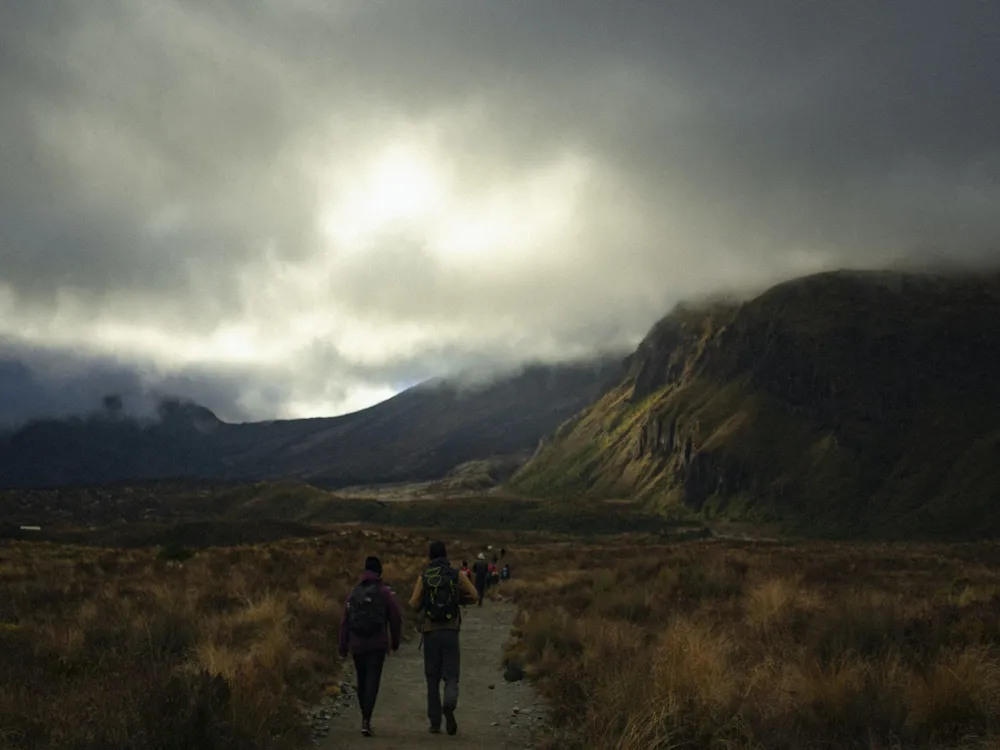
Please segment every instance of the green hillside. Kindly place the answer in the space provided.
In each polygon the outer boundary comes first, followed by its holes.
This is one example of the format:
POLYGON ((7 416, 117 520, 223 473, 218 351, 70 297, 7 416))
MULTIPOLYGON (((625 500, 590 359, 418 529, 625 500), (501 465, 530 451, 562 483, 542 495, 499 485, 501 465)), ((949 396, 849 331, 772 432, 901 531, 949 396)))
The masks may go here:
POLYGON ((1000 276, 939 276, 838 272, 785 282, 748 302, 679 307, 656 325, 629 360, 627 376, 597 402, 562 425, 512 480, 513 488, 534 496, 638 496, 664 513, 781 522, 796 530, 836 535, 996 535, 1000 527, 1000 276))

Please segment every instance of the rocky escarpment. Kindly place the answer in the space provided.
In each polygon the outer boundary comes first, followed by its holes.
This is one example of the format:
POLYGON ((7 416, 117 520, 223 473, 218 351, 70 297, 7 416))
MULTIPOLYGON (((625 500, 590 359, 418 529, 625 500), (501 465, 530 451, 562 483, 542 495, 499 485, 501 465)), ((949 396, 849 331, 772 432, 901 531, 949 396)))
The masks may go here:
POLYGON ((514 478, 521 491, 544 496, 583 492, 605 495, 639 495, 657 506, 762 519, 796 519, 838 528, 865 528, 902 519, 903 528, 966 529, 975 524, 1000 524, 1000 364, 1000 276, 939 277, 872 273, 833 273, 782 283, 750 301, 678 308, 657 324, 629 359, 626 377, 600 400, 564 426, 514 478))
POLYGON ((690 508, 700 511, 710 496, 728 496, 752 488, 751 475, 739 462, 722 450, 705 451, 696 440, 700 433, 697 422, 687 432, 676 416, 668 419, 651 413, 642 426, 634 443, 633 461, 648 460, 662 472, 670 472, 669 480, 672 485, 681 488, 683 501, 690 508))

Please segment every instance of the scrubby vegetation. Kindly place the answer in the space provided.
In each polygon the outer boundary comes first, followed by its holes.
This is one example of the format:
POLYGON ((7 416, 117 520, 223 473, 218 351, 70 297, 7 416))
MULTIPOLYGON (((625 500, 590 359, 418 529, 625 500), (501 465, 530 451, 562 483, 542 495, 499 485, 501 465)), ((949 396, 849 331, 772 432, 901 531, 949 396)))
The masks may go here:
POLYGON ((464 532, 495 530, 528 532, 537 531, 588 536, 651 531, 671 535, 705 533, 700 521, 673 519, 647 512, 633 503, 609 505, 605 502, 574 497, 538 502, 510 496, 478 494, 443 498, 433 494, 424 499, 386 502, 366 496, 334 493, 303 483, 287 481, 203 486, 176 483, 94 488, 66 488, 38 491, 0 490, 0 516, 12 519, 0 525, 0 538, 121 547, 176 545, 194 548, 222 545, 263 543, 289 537, 311 537, 323 534, 324 525, 351 523, 464 532), (22 531, 18 525, 42 523, 42 530, 22 531))
MULTIPOLYGON (((655 535, 570 539, 506 533, 488 540, 509 550, 515 578, 498 589, 521 608, 505 657, 524 667, 552 708, 553 735, 540 739, 548 747, 629 750, 682 747, 759 748, 1000 748, 1000 545, 912 546, 693 541, 668 545, 655 535)), ((226 548, 171 547, 118 550, 17 541, 0 546, 0 749, 299 748, 305 739, 300 708, 340 682, 335 636, 343 600, 367 553, 383 557, 387 581, 405 593, 423 561, 427 535, 346 527, 319 537, 226 548)), ((487 540, 444 537, 456 562, 487 540)))
POLYGON ((358 530, 319 539, 283 541, 265 545, 191 551, 182 547, 118 550, 17 542, 0 547, 0 748, 107 750, 187 750, 191 748, 287 748, 303 746, 300 701, 315 700, 328 685, 339 684, 337 633, 342 603, 366 553, 376 551, 386 560, 386 580, 408 582, 415 573, 424 542, 358 530))
MULTIPOLYGON (((511 582, 503 591, 523 607, 507 657, 526 665, 552 707, 559 734, 551 739, 551 748, 613 748, 620 750, 685 747, 742 748, 983 748, 1000 746, 1000 547, 797 546, 746 545, 694 542, 676 547, 624 546, 562 549, 557 568, 511 582)), ((535 552, 551 560, 555 550, 535 552)), ((541 559, 532 569, 547 571, 541 559)))

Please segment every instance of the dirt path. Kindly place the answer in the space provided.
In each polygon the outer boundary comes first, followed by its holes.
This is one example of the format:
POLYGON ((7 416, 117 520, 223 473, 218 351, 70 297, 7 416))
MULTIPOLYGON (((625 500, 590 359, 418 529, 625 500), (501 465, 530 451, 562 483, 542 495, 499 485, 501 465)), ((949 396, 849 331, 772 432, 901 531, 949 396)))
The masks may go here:
POLYGON ((478 750, 523 750, 531 747, 531 734, 544 720, 543 708, 526 682, 505 683, 501 669, 501 651, 508 638, 515 611, 512 606, 487 601, 482 608, 472 607, 464 609, 461 636, 461 667, 459 704, 456 713, 459 729, 457 737, 429 734, 426 713, 426 686, 418 637, 405 644, 398 653, 387 658, 372 724, 376 736, 367 738, 360 735, 360 717, 355 696, 341 700, 331 721, 329 735, 318 743, 324 750, 364 748, 371 750, 414 748, 474 748, 478 750))

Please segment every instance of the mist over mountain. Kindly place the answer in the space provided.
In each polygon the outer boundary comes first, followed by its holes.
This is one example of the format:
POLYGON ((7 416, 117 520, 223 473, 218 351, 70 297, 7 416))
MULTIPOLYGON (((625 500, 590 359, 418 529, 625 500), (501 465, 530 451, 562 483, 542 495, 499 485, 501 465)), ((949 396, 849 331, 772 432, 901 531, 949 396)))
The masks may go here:
POLYGON ((576 0, 573 13, 549 3, 438 0, 393 4, 339 0, 266 3, 147 0, 5 2, 0 10, 0 315, 0 338, 45 380, 45 395, 0 391, 5 421, 86 411, 108 392, 134 398, 146 392, 192 399, 230 421, 344 414, 384 400, 416 383, 484 366, 500 371, 527 361, 566 362, 636 343, 673 304, 721 289, 761 288, 804 274, 845 267, 881 268, 946 260, 976 266, 996 262, 1000 248, 1000 96, 1000 13, 992 0, 828 3, 777 0, 761 7, 702 0, 632 3, 627 10, 605 0, 576 0), (111 368, 103 377, 49 378, 58 361, 111 368))
POLYGON ((164 400, 188 400, 204 404, 229 421, 244 421, 251 418, 251 412, 238 398, 241 378, 238 372, 193 366, 174 372, 163 372, 150 363, 90 354, 72 348, 29 346, 0 338, 0 430, 9 430, 31 420, 54 418, 82 417, 109 412, 144 419, 157 419, 159 404, 164 400), (109 410, 108 398, 120 403, 109 410))
POLYGON ((994 534, 1000 532, 1000 347, 1000 274, 907 274, 895 272, 836 272, 787 281, 747 301, 681 305, 656 324, 628 361, 626 375, 598 401, 566 422, 514 478, 514 487, 533 495, 637 496, 659 510, 755 521, 776 521, 822 533, 929 533, 994 534))
POLYGON ((0 437, 0 487, 114 483, 159 479, 250 480, 294 477, 329 486, 438 478, 465 461, 530 452, 542 437, 599 395, 620 373, 621 359, 614 357, 556 366, 535 365, 480 383, 443 380, 414 387, 372 407, 339 417, 238 423, 223 422, 210 409, 188 400, 163 399, 158 404, 155 418, 129 416, 113 396, 86 417, 35 420, 0 437))

